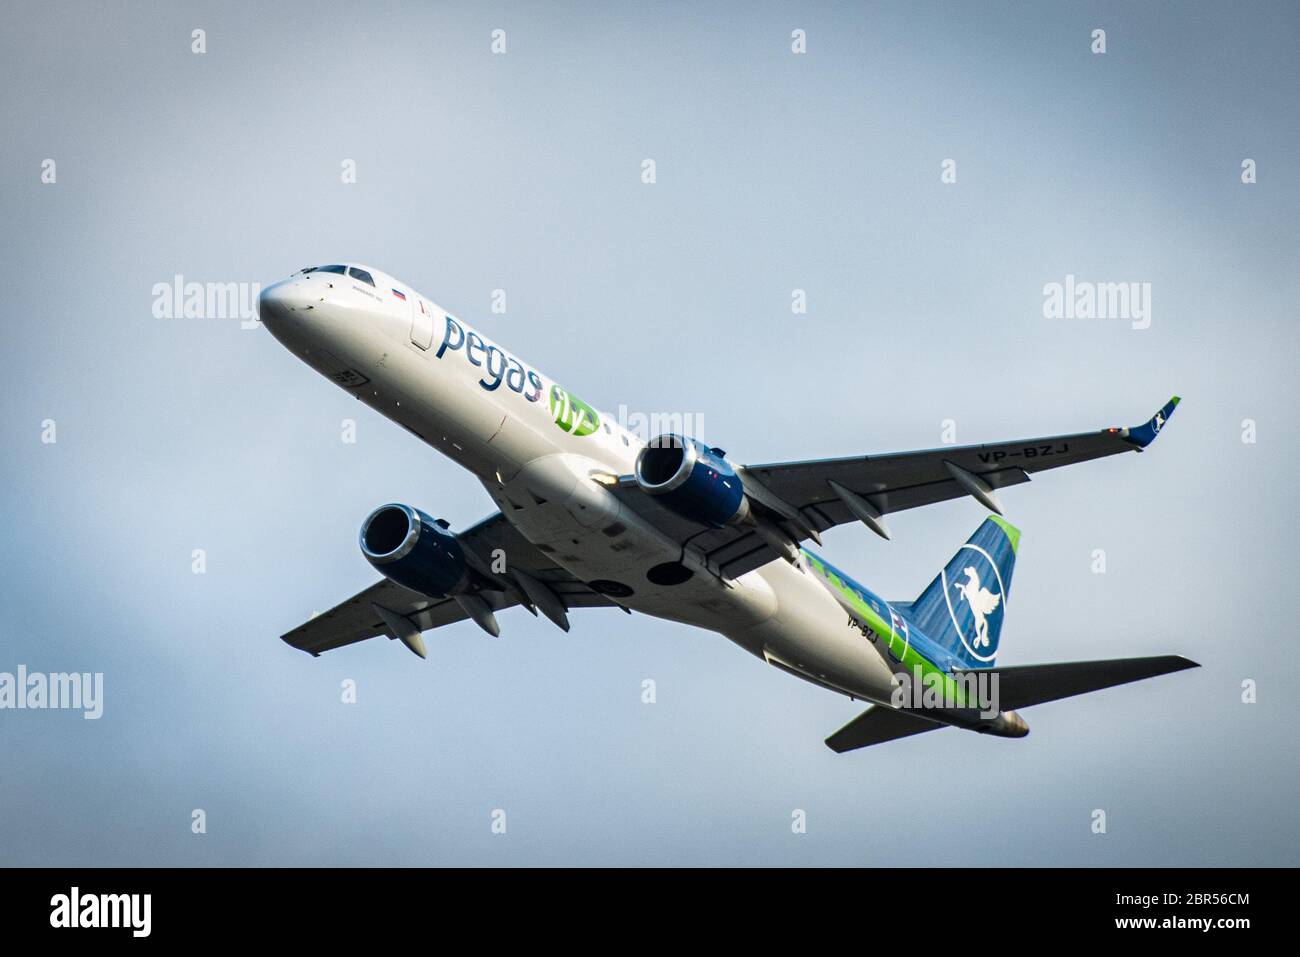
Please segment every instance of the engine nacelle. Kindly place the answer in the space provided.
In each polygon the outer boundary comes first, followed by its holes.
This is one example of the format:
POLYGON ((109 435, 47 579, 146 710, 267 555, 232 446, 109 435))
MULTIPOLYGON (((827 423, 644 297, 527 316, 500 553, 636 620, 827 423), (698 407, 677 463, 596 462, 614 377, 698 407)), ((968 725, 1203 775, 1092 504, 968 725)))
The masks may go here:
POLYGON ((657 496, 673 511, 695 521, 718 528, 743 521, 750 513, 742 481, 720 452, 690 437, 667 434, 656 438, 638 453, 635 468, 635 478, 642 491, 657 496))
POLYGON ((456 537, 423 512, 403 504, 389 504, 374 510, 363 524, 359 536, 360 547, 367 560, 384 576, 405 587, 431 597, 445 597, 470 591, 471 576, 462 547, 456 537))

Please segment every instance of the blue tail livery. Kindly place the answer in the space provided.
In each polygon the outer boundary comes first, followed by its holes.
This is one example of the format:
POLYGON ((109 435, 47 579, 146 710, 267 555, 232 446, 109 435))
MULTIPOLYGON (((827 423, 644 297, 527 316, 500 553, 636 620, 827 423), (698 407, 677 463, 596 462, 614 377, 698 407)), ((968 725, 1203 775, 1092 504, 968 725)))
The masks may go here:
POLYGON ((956 553, 915 602, 902 608, 903 614, 951 656, 954 663, 965 668, 989 667, 993 664, 1008 603, 1020 532, 1000 517, 990 515, 956 553))

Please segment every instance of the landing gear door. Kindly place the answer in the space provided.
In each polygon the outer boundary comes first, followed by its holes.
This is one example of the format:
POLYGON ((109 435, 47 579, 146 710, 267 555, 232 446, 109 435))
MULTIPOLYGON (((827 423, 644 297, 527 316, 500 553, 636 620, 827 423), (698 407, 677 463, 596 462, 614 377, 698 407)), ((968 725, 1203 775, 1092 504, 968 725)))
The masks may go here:
POLYGON ((431 346, 433 334, 433 319, 431 306, 419 296, 413 293, 410 298, 410 307, 412 316, 411 337, 412 343, 422 349, 427 350, 431 346))

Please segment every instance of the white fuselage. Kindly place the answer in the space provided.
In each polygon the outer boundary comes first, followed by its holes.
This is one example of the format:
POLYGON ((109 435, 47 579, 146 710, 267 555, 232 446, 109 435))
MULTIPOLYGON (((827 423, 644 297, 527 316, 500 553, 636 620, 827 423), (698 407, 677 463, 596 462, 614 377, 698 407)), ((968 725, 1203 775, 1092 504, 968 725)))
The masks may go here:
POLYGON ((888 702, 893 671, 876 645, 864 640, 836 599, 801 559, 796 565, 779 559, 731 581, 723 581, 693 554, 662 534, 591 476, 629 475, 644 441, 602 413, 590 434, 569 395, 561 390, 557 409, 551 403, 554 382, 405 284, 369 267, 361 267, 375 284, 338 273, 301 273, 265 289, 261 299, 261 319, 274 336, 306 363, 475 474, 507 519, 532 543, 579 580, 626 583, 632 593, 613 599, 634 611, 719 632, 752 653, 855 697, 888 702), (668 586, 652 584, 645 576, 649 567, 678 560, 697 572, 686 583, 668 586), (557 424, 557 414, 570 423, 571 432, 557 424))

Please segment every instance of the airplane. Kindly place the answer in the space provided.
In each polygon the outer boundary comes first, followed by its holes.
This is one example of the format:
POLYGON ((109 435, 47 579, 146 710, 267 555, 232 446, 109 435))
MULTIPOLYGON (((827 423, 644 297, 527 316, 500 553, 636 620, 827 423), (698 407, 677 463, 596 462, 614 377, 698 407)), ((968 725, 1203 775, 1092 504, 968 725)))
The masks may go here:
POLYGON ((951 726, 1000 737, 1024 737, 1029 727, 1017 709, 1198 666, 1178 655, 997 668, 995 663, 1021 532, 1004 518, 999 493, 1043 471, 1150 446, 1181 401, 1175 396, 1143 425, 1023 440, 909 452, 751 465, 735 464, 723 450, 681 433, 644 440, 410 286, 376 269, 353 262, 306 267, 259 293, 259 320, 281 344, 313 369, 474 474, 499 510, 460 532, 408 503, 383 504, 366 517, 358 534, 361 553, 382 579, 282 636, 286 644, 314 655, 384 634, 425 659, 424 632, 468 619, 494 638, 501 633, 497 613, 517 605, 569 631, 569 611, 594 607, 618 608, 717 632, 771 666, 871 707, 825 740, 838 753, 951 726), (915 601, 886 601, 803 545, 832 527, 856 521, 888 540, 887 514, 969 495, 991 513, 915 601))

